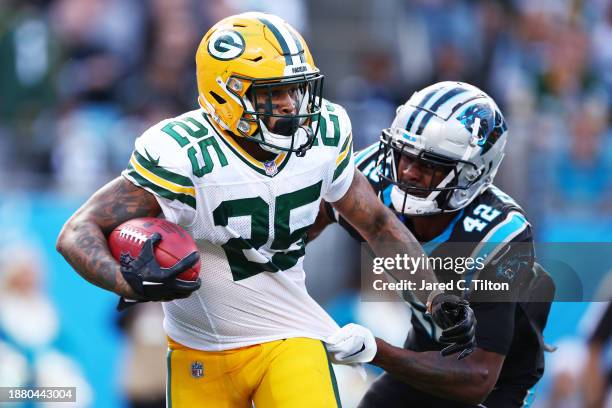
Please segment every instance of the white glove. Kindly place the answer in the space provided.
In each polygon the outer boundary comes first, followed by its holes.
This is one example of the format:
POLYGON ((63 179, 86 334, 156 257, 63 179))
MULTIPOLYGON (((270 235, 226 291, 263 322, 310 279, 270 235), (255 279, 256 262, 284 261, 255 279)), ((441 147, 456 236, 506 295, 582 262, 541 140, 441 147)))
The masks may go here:
POLYGON ((332 362, 338 364, 343 364, 366 363, 371 361, 375 356, 377 349, 375 339, 370 330, 362 326, 351 323, 341 328, 327 339, 327 349, 330 354, 332 362))

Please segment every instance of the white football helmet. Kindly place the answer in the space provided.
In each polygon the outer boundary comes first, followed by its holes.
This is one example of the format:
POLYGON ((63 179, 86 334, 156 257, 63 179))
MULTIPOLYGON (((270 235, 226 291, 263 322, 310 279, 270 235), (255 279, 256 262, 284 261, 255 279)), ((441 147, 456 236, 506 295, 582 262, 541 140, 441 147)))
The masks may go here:
POLYGON ((476 87, 462 82, 441 82, 414 93, 406 103, 399 107, 391 127, 382 131, 379 155, 380 160, 379 173, 382 182, 392 183, 391 200, 396 211, 410 215, 428 215, 459 210, 467 205, 491 184, 503 158, 507 135, 507 127, 502 114, 493 99, 476 87), (398 165, 402 154, 435 170, 444 172, 445 176, 439 184, 426 187, 403 183, 398 176, 398 165))

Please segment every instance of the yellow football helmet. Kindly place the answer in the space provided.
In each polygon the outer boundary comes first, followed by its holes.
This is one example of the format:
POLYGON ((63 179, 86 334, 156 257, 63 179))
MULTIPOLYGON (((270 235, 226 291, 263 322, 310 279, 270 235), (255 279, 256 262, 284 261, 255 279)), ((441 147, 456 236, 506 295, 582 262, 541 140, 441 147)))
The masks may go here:
POLYGON ((301 35, 285 21, 274 15, 255 12, 249 12, 225 18, 213 26, 203 37, 196 54, 197 77, 200 106, 224 129, 236 136, 249 138, 259 143, 262 148, 273 152, 292 151, 301 156, 312 146, 318 127, 322 96, 323 76, 315 66, 311 53, 301 35), (271 101, 276 89, 292 87, 296 114, 286 115, 274 112, 271 101), (278 118, 273 129, 269 129, 267 123, 271 117, 278 118), (313 132, 310 125, 316 121, 317 125, 313 132), (261 94, 266 95, 265 103, 261 102, 261 94))

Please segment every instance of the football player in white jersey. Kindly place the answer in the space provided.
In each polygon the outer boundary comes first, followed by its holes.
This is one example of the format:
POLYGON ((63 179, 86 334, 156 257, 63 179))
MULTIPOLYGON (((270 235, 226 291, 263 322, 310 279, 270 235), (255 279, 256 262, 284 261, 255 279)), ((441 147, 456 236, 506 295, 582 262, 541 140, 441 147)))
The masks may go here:
MULTIPOLYGON (((410 256, 419 256, 424 252, 412 235, 378 199, 361 173, 355 172, 350 121, 343 107, 321 99, 323 80, 301 35, 279 17, 261 13, 246 13, 226 18, 207 31, 196 53, 199 109, 154 125, 140 136, 126 171, 94 194, 67 222, 58 239, 57 248, 83 278, 126 299, 141 301, 164 301, 164 328, 168 336, 168 403, 175 407, 286 407, 331 407, 339 404, 330 361, 349 364, 371 361, 377 349, 372 334, 362 326, 348 325, 341 329, 306 292, 303 264, 306 231, 315 221, 321 199, 329 202, 368 240, 378 256, 392 255, 385 243, 400 244, 410 256), (113 259, 108 249, 105 236, 127 219, 159 215, 186 228, 196 241, 201 261, 201 283, 176 280, 176 275, 194 263, 199 254, 193 254, 169 269, 160 268, 151 253, 158 236, 150 237, 137 260, 123 266, 113 259)), ((418 270, 423 279, 435 280, 430 270, 418 270)), ((429 293, 421 292, 417 294, 425 302, 429 293)))

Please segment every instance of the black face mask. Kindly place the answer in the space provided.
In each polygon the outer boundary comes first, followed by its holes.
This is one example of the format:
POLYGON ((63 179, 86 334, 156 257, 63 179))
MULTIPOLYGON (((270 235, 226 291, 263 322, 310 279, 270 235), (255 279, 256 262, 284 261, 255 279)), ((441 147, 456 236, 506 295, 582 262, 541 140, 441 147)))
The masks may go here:
MULTIPOLYGON (((258 125, 265 124, 270 133, 295 138, 296 132, 303 128, 307 141, 299 145, 295 139, 289 148, 283 148, 270 144, 264 139, 257 142, 284 151, 294 152, 299 156, 303 156, 308 149, 313 145, 315 138, 319 131, 319 125, 322 102, 323 76, 317 73, 295 75, 291 77, 275 77, 255 79, 237 75, 233 77, 251 85, 245 96, 252 106, 248 106, 244 101, 245 98, 228 87, 228 91, 240 99, 244 110, 241 121, 258 125), (276 86, 284 87, 293 84, 298 88, 299 97, 294 101, 297 113, 288 115, 284 114, 274 113, 272 102, 273 91, 276 86), (266 96, 265 101, 258 101, 255 95, 261 92, 266 96), (271 123, 271 117, 276 119, 272 127, 271 123)), ((262 131, 261 126, 257 132, 262 131)))

